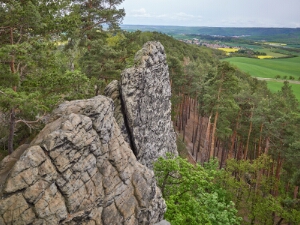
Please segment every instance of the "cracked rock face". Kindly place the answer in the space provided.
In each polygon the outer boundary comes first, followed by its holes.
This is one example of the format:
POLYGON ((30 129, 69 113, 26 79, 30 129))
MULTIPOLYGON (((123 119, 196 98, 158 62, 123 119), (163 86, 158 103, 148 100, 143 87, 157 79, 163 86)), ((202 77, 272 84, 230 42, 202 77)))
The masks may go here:
POLYGON ((23 153, 7 174, 0 173, 0 179, 4 180, 0 190, 0 224, 6 225, 11 224, 17 225, 30 224, 34 225, 51 224, 105 225, 120 224, 132 225, 143 224, 153 224, 161 220, 166 209, 165 203, 157 186, 152 171, 138 162, 128 144, 124 139, 113 115, 113 104, 112 100, 103 96, 98 96, 91 99, 74 101, 63 103, 55 112, 55 120, 47 125, 23 153))
POLYGON ((119 125, 122 134, 126 142, 130 145, 131 145, 131 141, 129 131, 128 125, 126 123, 126 117, 120 94, 120 89, 119 82, 116 80, 114 80, 106 86, 105 91, 104 89, 105 96, 109 97, 113 100, 114 104, 114 116, 118 125, 119 125))
POLYGON ((160 156, 164 156, 168 152, 177 155, 176 138, 171 119, 171 88, 169 79, 169 75, 164 48, 159 42, 147 42, 140 51, 138 51, 135 57, 136 66, 125 70, 122 74, 121 81, 121 95, 123 102, 127 121, 134 150, 138 161, 149 168, 153 168, 153 162, 157 160, 160 156))

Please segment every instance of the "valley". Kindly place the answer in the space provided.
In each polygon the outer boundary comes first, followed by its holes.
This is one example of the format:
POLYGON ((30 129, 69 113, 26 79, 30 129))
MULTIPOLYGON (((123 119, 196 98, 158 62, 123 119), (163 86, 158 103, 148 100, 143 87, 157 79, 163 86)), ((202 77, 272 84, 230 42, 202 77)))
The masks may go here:
POLYGON ((201 27, 160 26, 131 25, 122 25, 123 29, 130 31, 136 30, 158 32, 164 33, 186 43, 195 45, 204 46, 222 51, 220 59, 228 62, 242 71, 249 74, 253 77, 267 81, 268 88, 273 92, 276 92, 280 90, 285 80, 290 82, 296 98, 300 101, 300 68, 300 28, 247 28, 201 27))

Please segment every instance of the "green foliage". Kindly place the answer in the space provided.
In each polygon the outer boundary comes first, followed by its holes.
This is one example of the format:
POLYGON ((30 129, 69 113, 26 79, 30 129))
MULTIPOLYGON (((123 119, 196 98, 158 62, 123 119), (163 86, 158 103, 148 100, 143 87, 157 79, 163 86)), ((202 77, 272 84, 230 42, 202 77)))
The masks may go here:
POLYGON ((223 175, 218 177, 217 182, 230 193, 231 197, 236 204, 236 206, 239 211, 239 215, 244 218, 243 224, 273 224, 278 222, 281 218, 289 222, 298 224, 300 221, 300 216, 299 209, 296 205, 290 198, 284 190, 282 190, 277 197, 275 194, 276 187, 281 187, 282 183, 277 180, 275 174, 270 175, 264 172, 271 167, 276 167, 276 163, 268 156, 264 154, 252 162, 248 160, 244 161, 230 160, 227 161, 226 171, 223 175))
POLYGON ((155 173, 158 185, 160 187, 167 204, 167 211, 165 215, 166 219, 173 224, 178 225, 189 224, 193 225, 200 224, 239 224, 240 220, 236 215, 237 212, 234 206, 234 203, 228 200, 224 191, 213 183, 214 176, 222 171, 217 171, 215 167, 216 163, 214 161, 205 168, 198 165, 193 165, 179 157, 174 158, 168 154, 167 159, 161 158, 160 157, 154 166, 155 173))
MULTIPOLYGON (((116 62, 120 52, 113 48, 116 44, 103 42, 107 35, 102 28, 106 23, 111 28, 116 28, 124 15, 124 9, 116 9, 123 0, 105 1, 100 0, 88 1, 77 1, 61 0, 55 1, 41 0, 29 0, 19 1, 13 0, 0 3, 0 89, 1 93, 0 104, 0 113, 10 115, 3 126, 8 134, 8 127, 10 131, 9 135, 5 134, 0 136, 1 141, 8 138, 8 151, 13 151, 12 140, 15 136, 17 141, 24 138, 24 128, 21 123, 26 124, 30 129, 37 126, 32 125, 34 121, 38 122, 41 116, 46 112, 51 111, 60 101, 91 97, 94 93, 94 87, 101 85, 104 81, 97 79, 100 75, 95 76, 95 69, 105 75, 115 74, 121 71, 116 62), (85 46, 94 47, 87 56, 79 45, 79 39, 85 46), (62 47, 56 43, 64 43, 68 38, 69 42, 64 53, 62 47), (84 55, 81 60, 85 64, 80 65, 80 55, 84 55), (104 62, 96 61, 104 58, 104 62), (87 67, 93 69, 88 71, 87 67), (99 50, 99 54, 94 53, 99 50)), ((121 38, 115 41, 115 43, 119 42, 121 38)))

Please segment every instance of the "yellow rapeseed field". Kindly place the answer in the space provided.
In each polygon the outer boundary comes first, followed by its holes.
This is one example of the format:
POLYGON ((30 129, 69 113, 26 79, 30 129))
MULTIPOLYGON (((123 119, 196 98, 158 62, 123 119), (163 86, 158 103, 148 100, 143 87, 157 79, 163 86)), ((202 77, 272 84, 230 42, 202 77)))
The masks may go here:
POLYGON ((259 55, 261 56, 256 56, 260 59, 264 59, 275 58, 273 56, 265 55, 259 55))
POLYGON ((236 52, 240 49, 236 48, 217 48, 220 50, 224 51, 228 53, 236 52))

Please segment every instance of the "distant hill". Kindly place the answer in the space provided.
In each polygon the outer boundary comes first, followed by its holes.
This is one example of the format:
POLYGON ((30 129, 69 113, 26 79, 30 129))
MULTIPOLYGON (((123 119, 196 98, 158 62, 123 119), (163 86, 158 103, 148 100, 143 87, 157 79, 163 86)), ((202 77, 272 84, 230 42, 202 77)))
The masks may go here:
POLYGON ((264 40, 278 42, 283 42, 290 44, 300 44, 300 28, 247 28, 220 27, 196 27, 174 26, 168 26, 146 25, 121 25, 121 28, 128 31, 133 31, 137 30, 146 31, 155 31, 167 34, 179 38, 184 35, 192 35, 190 34, 199 35, 204 35, 219 36, 232 37, 234 36, 256 41, 260 40, 264 40))

